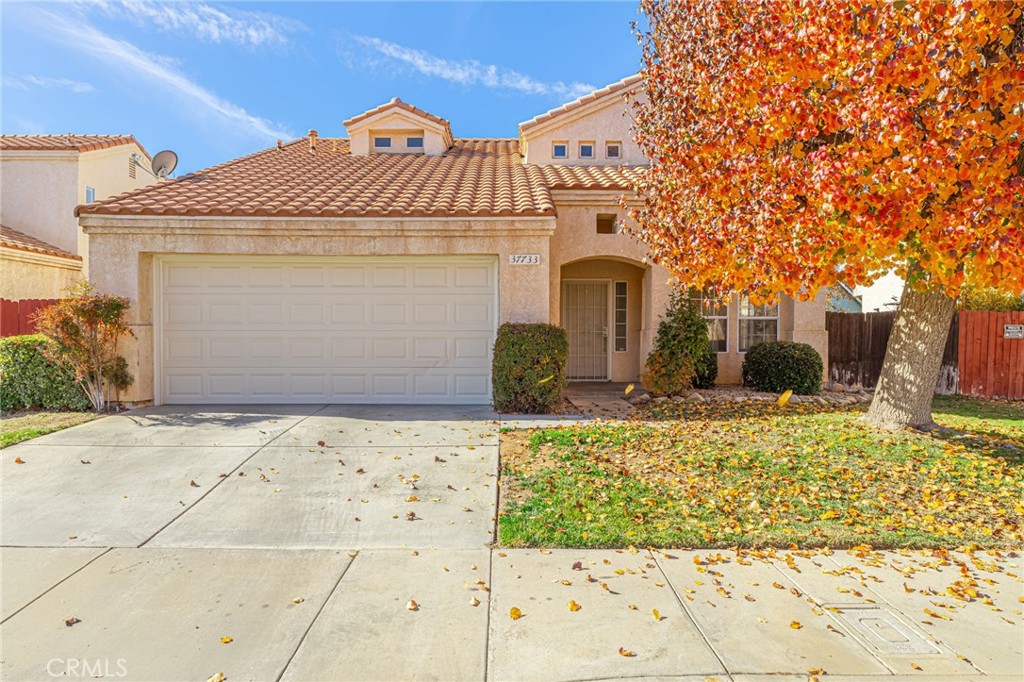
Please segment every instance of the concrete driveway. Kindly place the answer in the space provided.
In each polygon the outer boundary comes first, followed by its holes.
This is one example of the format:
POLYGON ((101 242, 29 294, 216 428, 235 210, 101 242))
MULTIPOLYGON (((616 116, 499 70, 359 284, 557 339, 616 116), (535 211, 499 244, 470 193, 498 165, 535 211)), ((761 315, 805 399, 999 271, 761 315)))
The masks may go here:
POLYGON ((103 419, 6 449, 0 454, 2 601, 0 676, 5 680, 92 679, 203 680, 222 672, 227 680, 571 680, 625 678, 693 680, 805 680, 822 668, 830 679, 1020 680, 1023 675, 1020 560, 1016 555, 876 553, 751 560, 730 553, 490 549, 496 515, 499 420, 483 408, 291 406, 287 407, 141 410, 103 419), (973 579, 980 595, 969 604, 947 595, 946 587, 973 579), (525 615, 515 621, 508 615, 514 606, 525 615))

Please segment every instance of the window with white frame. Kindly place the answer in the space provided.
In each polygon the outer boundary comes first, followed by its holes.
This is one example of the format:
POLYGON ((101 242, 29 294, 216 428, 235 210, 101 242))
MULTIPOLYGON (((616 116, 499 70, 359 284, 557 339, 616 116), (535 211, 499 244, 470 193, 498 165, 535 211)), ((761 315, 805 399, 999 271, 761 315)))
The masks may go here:
POLYGON ((422 136, 415 136, 413 137, 407 137, 406 144, 407 148, 418 148, 420 149, 424 147, 424 142, 422 136))
POLYGON ((552 146, 552 158, 557 159, 564 159, 568 158, 568 142, 554 142, 552 146))
POLYGON ((724 354, 728 349, 728 299, 724 297, 716 297, 713 292, 702 292, 690 297, 700 306, 700 311, 707 324, 710 344, 713 351, 724 354))
POLYGON ((391 148, 391 137, 379 137, 374 137, 374 148, 391 148))
POLYGON ((620 142, 610 142, 612 141, 606 143, 605 150, 606 148, 606 159, 617 159, 621 158, 621 151, 622 147, 620 142))
POLYGON ((628 327, 627 323, 628 313, 627 307, 628 295, 628 286, 626 281, 615 281, 614 286, 614 348, 615 352, 625 352, 627 349, 627 343, 628 327))
POLYGON ((86 186, 84 191, 85 201, 87 204, 95 202, 95 189, 92 187, 86 186))
POLYGON ((594 142, 581 142, 579 145, 579 158, 584 159, 593 159, 595 155, 594 146, 595 148, 594 142))
POLYGON ((756 343, 778 340, 779 328, 779 308, 778 303, 763 305, 753 305, 746 296, 741 296, 739 307, 739 352, 746 352, 756 343))

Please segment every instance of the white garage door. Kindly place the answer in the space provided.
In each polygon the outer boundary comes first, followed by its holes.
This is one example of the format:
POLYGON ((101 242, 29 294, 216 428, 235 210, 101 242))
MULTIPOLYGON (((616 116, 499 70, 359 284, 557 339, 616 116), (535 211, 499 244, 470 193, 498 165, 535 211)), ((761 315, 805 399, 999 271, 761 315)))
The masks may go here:
POLYGON ((497 312, 496 258, 492 257, 348 257, 326 258, 238 257, 162 258, 156 301, 159 394, 165 403, 390 403, 485 404, 490 402, 490 352, 495 335, 497 312))

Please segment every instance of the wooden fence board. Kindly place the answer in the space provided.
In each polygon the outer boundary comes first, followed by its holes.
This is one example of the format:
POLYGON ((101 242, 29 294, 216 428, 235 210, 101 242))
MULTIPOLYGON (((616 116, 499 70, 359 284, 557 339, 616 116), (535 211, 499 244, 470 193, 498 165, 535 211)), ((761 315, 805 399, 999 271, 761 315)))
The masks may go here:
POLYGON ((1024 399, 1024 339, 1004 339, 1004 326, 1010 324, 1024 324, 1024 312, 963 311, 960 315, 961 352, 960 357, 961 393, 966 395, 1015 399, 1024 399))
POLYGON ((3 337, 35 333, 36 329, 32 319, 35 313, 39 310, 55 303, 57 299, 29 299, 14 301, 0 298, 0 337, 3 337))

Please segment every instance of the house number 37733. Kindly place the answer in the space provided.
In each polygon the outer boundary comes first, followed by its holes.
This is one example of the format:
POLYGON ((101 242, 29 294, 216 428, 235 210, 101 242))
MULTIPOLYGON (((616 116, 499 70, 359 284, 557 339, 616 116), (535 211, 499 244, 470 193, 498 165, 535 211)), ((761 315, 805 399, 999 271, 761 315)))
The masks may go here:
POLYGON ((509 254, 509 265, 540 265, 541 259, 539 254, 509 254))

